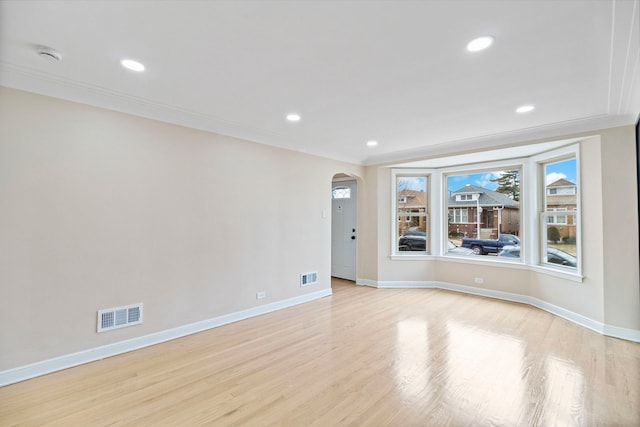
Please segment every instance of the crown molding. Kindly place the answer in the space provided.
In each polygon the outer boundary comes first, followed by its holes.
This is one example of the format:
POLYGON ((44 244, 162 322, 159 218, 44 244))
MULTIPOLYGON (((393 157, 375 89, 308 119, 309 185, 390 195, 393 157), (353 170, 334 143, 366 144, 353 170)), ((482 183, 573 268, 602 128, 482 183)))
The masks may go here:
POLYGON ((287 136, 270 130, 253 126, 249 128, 241 123, 228 120, 217 115, 207 114, 141 97, 130 95, 103 87, 65 78, 3 61, 0 61, 0 85, 15 89, 96 107, 167 123, 261 144, 354 164, 362 164, 359 159, 335 156, 317 149, 307 148, 301 149, 298 141, 290 141, 287 136))

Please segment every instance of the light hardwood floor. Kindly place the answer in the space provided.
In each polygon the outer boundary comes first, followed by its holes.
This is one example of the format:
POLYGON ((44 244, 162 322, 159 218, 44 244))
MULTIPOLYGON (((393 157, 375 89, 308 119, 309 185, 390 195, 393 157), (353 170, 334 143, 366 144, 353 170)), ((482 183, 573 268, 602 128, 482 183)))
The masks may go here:
POLYGON ((640 426, 640 344, 605 337, 540 310, 528 306, 440 290, 412 290, 372 289, 333 279, 333 296, 96 362, 0 388, 0 426, 21 425, 101 426, 105 425, 182 426, 211 425, 361 426, 488 426, 640 426))

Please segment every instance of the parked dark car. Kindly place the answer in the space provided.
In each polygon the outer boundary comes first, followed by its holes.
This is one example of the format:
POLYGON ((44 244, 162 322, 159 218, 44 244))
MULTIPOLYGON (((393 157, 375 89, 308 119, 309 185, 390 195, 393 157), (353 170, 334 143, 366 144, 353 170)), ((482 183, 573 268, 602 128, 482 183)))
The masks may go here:
MULTIPOLYGON (((426 232, 420 231, 407 231, 399 240, 399 251, 426 251, 426 232)), ((457 246, 450 241, 448 241, 448 253, 467 255, 473 255, 475 254, 473 250, 457 246)))
MULTIPOLYGON (((572 267, 577 267, 577 259, 572 255, 559 249, 551 247, 547 247, 547 262, 549 263, 567 266, 572 267)), ((520 258, 520 248, 519 244, 514 246, 507 246, 503 247, 502 251, 497 255, 501 257, 520 258)))
POLYGON ((399 239, 398 248, 399 251, 426 251, 426 232, 422 231, 408 231, 399 239))
POLYGON ((555 264, 563 265, 573 267, 577 267, 577 258, 570 254, 566 252, 556 248, 551 247, 547 247, 547 262, 555 264))
POLYGON ((516 236, 509 234, 501 234, 498 239, 482 239, 462 238, 462 247, 472 249, 477 255, 483 255, 491 253, 496 254, 504 247, 510 245, 516 246, 520 244, 520 239, 516 236))

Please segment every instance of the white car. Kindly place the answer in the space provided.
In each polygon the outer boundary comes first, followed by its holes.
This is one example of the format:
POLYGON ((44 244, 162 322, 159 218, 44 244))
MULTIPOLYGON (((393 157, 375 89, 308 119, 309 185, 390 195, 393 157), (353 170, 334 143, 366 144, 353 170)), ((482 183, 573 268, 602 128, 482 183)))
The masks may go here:
POLYGON ((466 248, 461 247, 456 245, 450 241, 448 241, 448 253, 463 255, 475 255, 475 253, 472 249, 466 248))

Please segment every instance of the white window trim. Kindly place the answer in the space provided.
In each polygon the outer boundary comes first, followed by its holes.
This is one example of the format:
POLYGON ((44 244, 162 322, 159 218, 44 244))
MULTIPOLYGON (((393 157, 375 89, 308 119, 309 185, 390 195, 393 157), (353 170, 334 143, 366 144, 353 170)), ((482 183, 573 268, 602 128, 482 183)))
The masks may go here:
POLYGON ((427 176, 430 210, 431 214, 428 231, 430 254, 401 253, 396 250, 397 235, 397 226, 392 227, 391 252, 390 259, 404 261, 413 260, 420 261, 438 259, 454 262, 478 265, 497 265, 501 267, 523 269, 579 283, 583 282, 582 269, 582 235, 580 211, 570 212, 576 215, 576 241, 578 265, 577 269, 564 267, 560 265, 540 262, 543 249, 541 244, 540 203, 545 199, 546 187, 541 162, 551 162, 576 157, 576 189, 577 207, 581 207, 580 159, 579 144, 583 139, 576 139, 572 144, 550 150, 541 154, 534 154, 526 157, 473 164, 448 166, 436 169, 430 168, 392 169, 391 184, 393 197, 391 206, 392 218, 396 217, 396 176, 401 175, 427 176), (520 200, 522 244, 520 260, 488 258, 484 259, 447 254, 448 228, 448 215, 446 177, 452 175, 480 173, 498 169, 520 169, 521 194, 525 196, 520 200))
POLYGON ((433 242, 432 229, 433 231, 432 216, 428 213, 433 211, 433 207, 429 207, 433 199, 433 185, 432 178, 433 170, 427 169, 403 169, 400 168, 391 170, 391 189, 392 193, 391 208, 391 218, 397 218, 398 214, 397 205, 398 205, 397 184, 397 177, 407 176, 408 177, 426 177, 426 190, 427 194, 425 215, 427 219, 427 228, 426 232, 428 241, 426 243, 427 251, 423 252, 404 252, 398 251, 397 244, 400 237, 397 233, 398 228, 397 221, 392 221, 393 227, 391 227, 391 244, 390 257, 394 260, 407 259, 422 260, 432 258, 431 253, 433 249, 433 242))
MULTIPOLYGON (((434 175, 441 177, 443 196, 442 203, 445 215, 439 219, 441 223, 439 225, 443 233, 444 240, 441 242, 442 250, 441 255, 445 257, 454 257, 467 260, 467 259, 482 263, 490 262, 503 263, 517 263, 521 264, 525 263, 525 255, 528 249, 524 246, 521 247, 521 256, 519 260, 511 259, 496 259, 493 257, 487 258, 485 255, 483 260, 474 260, 473 257, 467 256, 462 257, 447 253, 446 242, 448 239, 448 206, 447 177, 454 175, 484 173, 499 170, 512 170, 516 169, 520 170, 520 193, 524 194, 523 190, 525 183, 529 181, 527 171, 529 167, 529 157, 492 161, 475 164, 454 166, 440 169, 434 175)), ((521 225, 520 230, 521 234, 520 238, 525 242, 529 240, 529 232, 525 226, 526 221, 529 216, 527 210, 528 202, 521 197, 520 204, 520 219, 521 225)), ((433 221, 438 221, 435 217, 433 221)))
MULTIPOLYGON (((581 170, 580 148, 579 144, 573 144, 564 147, 558 148, 542 154, 530 157, 530 162, 536 176, 536 184, 538 188, 533 190, 535 199, 532 205, 537 207, 536 216, 540 219, 533 224, 532 228, 537 228, 537 234, 538 238, 535 246, 529 245, 534 255, 528 262, 536 271, 553 271, 561 273, 563 277, 571 276, 582 279, 582 228, 581 211, 582 207, 581 198, 582 187, 580 182, 581 170), (554 212, 547 212, 544 205, 546 190, 539 190, 546 188, 544 164, 552 163, 567 160, 576 157, 576 188, 575 192, 576 198, 576 209, 571 212, 574 217, 574 222, 572 226, 576 227, 576 251, 577 267, 573 268, 551 263, 543 262, 547 244, 544 232, 548 215, 558 215, 554 212)), ((570 211, 566 211, 568 216, 570 211)))

